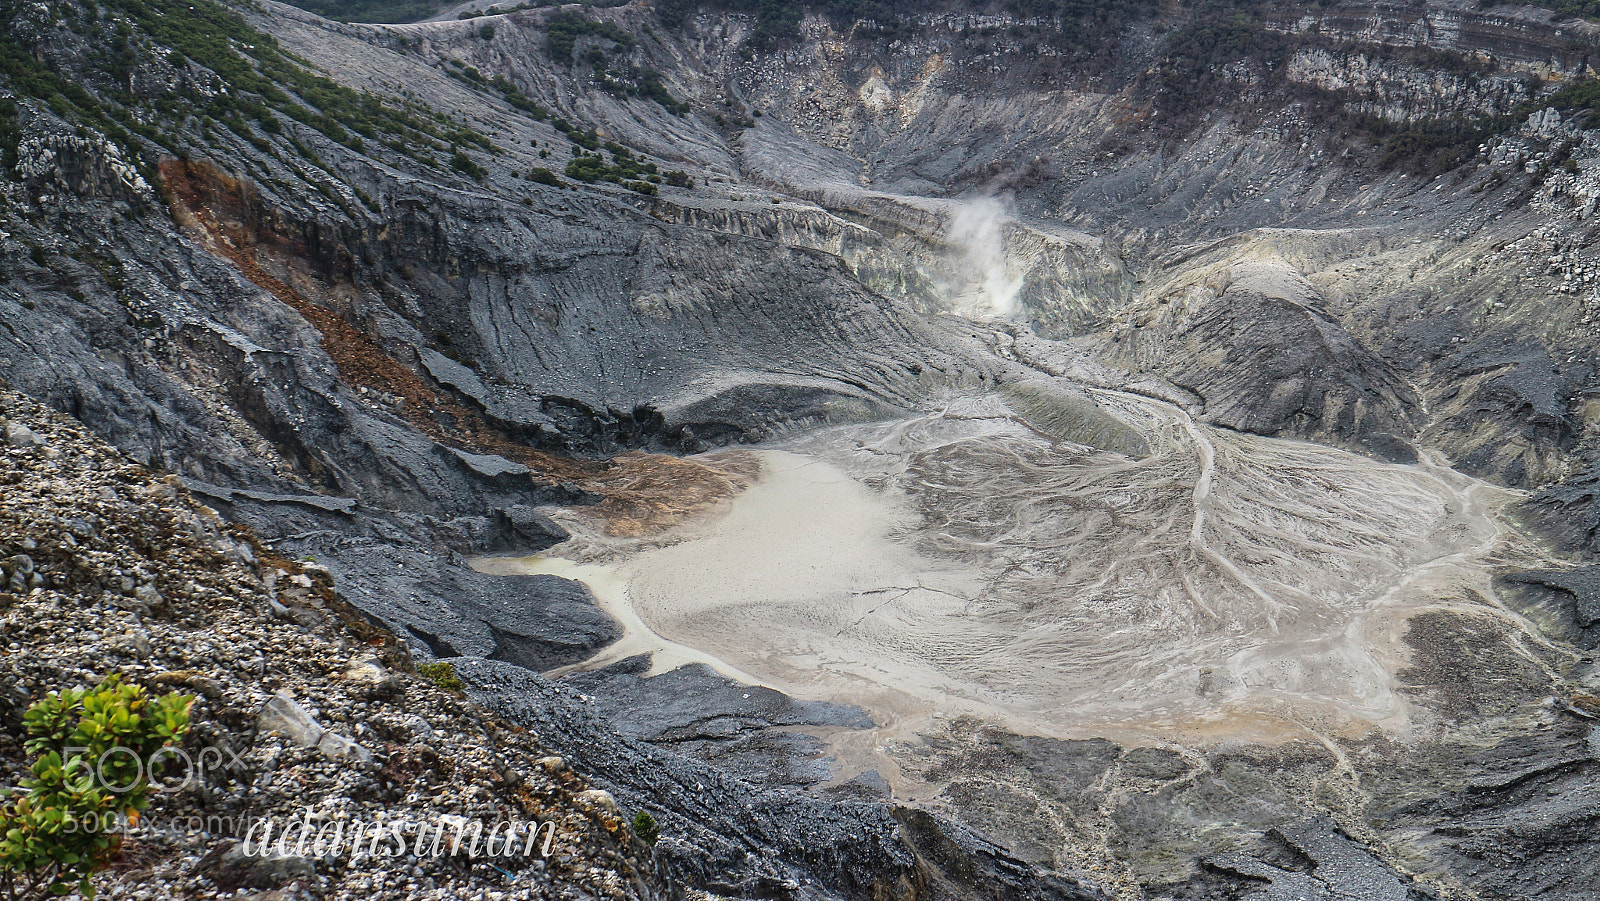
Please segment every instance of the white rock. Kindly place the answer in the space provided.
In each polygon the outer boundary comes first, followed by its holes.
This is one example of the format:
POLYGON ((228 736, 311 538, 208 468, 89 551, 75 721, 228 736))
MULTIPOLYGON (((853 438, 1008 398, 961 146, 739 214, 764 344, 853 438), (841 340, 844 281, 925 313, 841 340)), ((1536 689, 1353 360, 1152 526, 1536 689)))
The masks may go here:
POLYGON ((304 747, 316 746, 326 732, 307 711, 289 696, 281 694, 267 701, 258 717, 258 730, 280 733, 298 745, 304 747))
POLYGON ((392 676, 375 656, 367 655, 353 660, 343 674, 344 678, 356 682, 368 684, 380 684, 392 676))
POLYGON ((614 797, 607 791, 596 789, 592 789, 578 793, 573 799, 580 804, 596 808, 612 814, 620 814, 620 807, 614 797))
POLYGON ((366 749, 351 739, 339 734, 325 731, 317 745, 317 749, 326 756, 332 759, 357 759, 368 762, 372 761, 372 754, 366 749))
POLYGON ((348 737, 327 730, 315 721, 311 714, 286 694, 280 694, 267 702, 258 716, 258 727, 261 731, 276 732, 283 735, 301 747, 315 747, 324 755, 333 759, 358 759, 369 762, 373 757, 369 751, 348 737))
POLYGON ((45 440, 26 426, 20 423, 13 422, 7 424, 4 431, 5 442, 15 447, 26 448, 38 447, 45 444, 45 440))

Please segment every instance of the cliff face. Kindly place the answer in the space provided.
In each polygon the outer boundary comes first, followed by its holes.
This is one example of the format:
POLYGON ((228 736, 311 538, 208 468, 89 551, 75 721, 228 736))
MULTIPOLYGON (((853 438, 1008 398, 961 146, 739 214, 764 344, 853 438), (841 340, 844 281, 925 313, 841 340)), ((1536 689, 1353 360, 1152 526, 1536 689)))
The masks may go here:
MULTIPOLYGON (((0 456, 0 543, 7 582, 0 603, 7 652, 0 666, 0 717, 6 724, 0 759, 7 783, 18 784, 36 755, 23 753, 23 711, 47 691, 95 684, 113 669, 156 696, 179 692, 192 698, 189 733, 169 759, 185 762, 151 775, 164 786, 137 822, 81 824, 83 830, 122 834, 112 870, 95 878, 100 898, 207 897, 252 891, 308 896, 361 894, 373 898, 450 898, 491 886, 508 898, 554 898, 572 892, 606 898, 655 898, 665 893, 647 846, 630 832, 613 798, 587 784, 530 731, 493 716, 458 693, 418 675, 403 647, 341 600, 324 568, 283 560, 161 474, 152 473, 86 433, 80 424, 0 388, 6 445, 0 456), (513 852, 452 854, 452 819, 466 817, 504 836, 514 822, 520 833, 513 852), (408 848, 398 852, 390 828, 403 824, 408 848), (356 839, 355 829, 384 831, 379 842, 356 839)), ((474 850, 470 831, 460 847, 474 850)))
POLYGON ((1567 77, 1585 74, 1590 64, 1593 44, 1600 31, 1594 22, 1534 6, 1456 2, 1413 4, 1352 2, 1318 10, 1307 10, 1269 16, 1270 28, 1296 35, 1310 31, 1346 40, 1389 47, 1422 48, 1492 59, 1512 70, 1567 77))
MULTIPOLYGON (((1423 432, 1470 470, 1527 487, 1584 467, 1580 426, 1557 409, 1592 378, 1585 360, 1594 325, 1581 262, 1567 262, 1559 280, 1541 264, 1586 243, 1597 183, 1582 165, 1594 144, 1569 112, 1506 120, 1539 108, 1531 66, 1554 80, 1582 77, 1593 25, 1528 9, 1465 10, 1448 4, 1405 11, 1356 5, 1260 26, 1280 38, 1191 60, 1154 34, 1132 30, 1111 65, 1077 71, 1058 48, 1038 42, 1024 19, 932 16, 895 40, 871 40, 818 17, 804 20, 800 42, 746 61, 753 23, 737 16, 695 18, 682 38, 640 30, 650 14, 625 7, 607 15, 641 37, 628 47, 583 37, 613 54, 611 68, 658 70, 669 93, 706 104, 702 113, 681 117, 648 100, 613 96, 593 74, 549 62, 540 12, 493 18, 494 38, 484 40, 478 20, 385 27, 327 27, 288 11, 275 25, 291 47, 356 85, 386 91, 383 71, 403 72, 407 92, 439 108, 486 116, 484 93, 440 75, 468 67, 502 79, 549 110, 692 173, 700 185, 623 203, 622 222, 648 209, 649 226, 610 228, 599 242, 523 214, 480 226, 466 216, 441 232, 495 233, 496 259, 475 261, 485 245, 444 252, 480 280, 445 316, 466 324, 459 349, 484 365, 488 411, 522 430, 559 429, 536 415, 571 397, 585 415, 659 409, 669 445, 686 425, 699 442, 764 430, 732 414, 715 398, 725 382, 765 384, 782 394, 786 419, 862 415, 879 403, 902 407, 931 386, 986 377, 944 338, 915 338, 942 351, 929 361, 878 362, 864 392, 842 377, 868 334, 898 335, 879 346, 904 346, 910 331, 844 298, 862 288, 919 312, 992 307, 996 295, 1056 337, 1145 326, 1138 311, 1160 292, 1222 262, 1282 264, 1328 298, 1327 322, 1375 357, 1353 374, 1355 391, 1409 395, 1379 426, 1309 408, 1260 429, 1360 445, 1369 431, 1411 442, 1423 432), (803 268, 805 256, 770 264, 769 243, 843 266, 837 288, 815 269, 792 283, 810 293, 803 316, 843 316, 849 327, 816 320, 773 328, 756 289, 778 271, 742 261, 803 268), (1527 348, 1551 395, 1531 397, 1483 342, 1527 348), (526 270, 555 236, 574 261, 629 258, 571 283, 560 259, 526 270), (692 322, 722 297, 755 320, 692 322), (630 297, 622 317, 587 300, 610 277, 600 294, 630 297), (513 322, 516 308, 552 310, 538 331, 513 322), (1477 410, 1470 421, 1421 412, 1454 404, 1477 410), (526 360, 526 344, 576 355, 526 360), (1196 97, 1145 73, 1162 70, 1172 83, 1203 85, 1196 97), (1426 347, 1393 343, 1421 329, 1426 347), (695 366, 667 349, 692 348, 695 366), (1466 160, 1441 177, 1434 165, 1466 160), (1003 197, 993 209, 967 201, 1003 197)), ((499 162, 515 172, 559 136, 527 120, 499 162)), ((386 246, 372 255, 382 260, 429 258, 412 246, 386 246)), ((1187 380, 1159 359, 1141 365, 1187 380)), ((441 293, 430 285, 429 311, 439 316, 441 293)), ((494 128, 517 127, 497 109, 494 128)), ((1322 379, 1300 363, 1294 378, 1322 379)))
MULTIPOLYGON (((1149 447, 1081 386, 1136 390, 1220 429, 1335 444, 1386 461, 1446 458, 1461 470, 1531 494, 1525 512, 1562 551, 1600 552, 1594 353, 1600 308, 1593 243, 1600 154, 1583 85, 1600 26, 1533 8, 1446 2, 1217 11, 1188 5, 1101 23, 962 7, 881 22, 807 14, 794 37, 767 41, 758 18, 706 9, 669 28, 650 5, 538 10, 405 25, 341 25, 274 2, 239 10, 122 0, 7 8, 5 134, 17 147, 3 202, 0 376, 197 493, 286 552, 324 561, 348 598, 426 656, 461 657, 469 683, 513 717, 560 716, 573 735, 552 742, 690 836, 657 849, 663 871, 685 887, 755 893, 931 896, 982 890, 1067 898, 1096 891, 1047 870, 1093 873, 1128 843, 1177 848, 1180 864, 1109 865, 1111 890, 1230 898, 1265 879, 1289 886, 1295 868, 1196 859, 1318 812, 1331 764, 1314 748, 1254 755, 1241 771, 1313 770, 1260 821, 1230 808, 1176 842, 1164 817, 1116 807, 1110 783, 1174 795, 1226 784, 1236 760, 1187 751, 1178 770, 1110 749, 1010 747, 1005 784, 1044 792, 1058 755, 1087 755, 1135 782, 1091 780, 1047 804, 1076 849, 1072 864, 1008 850, 923 812, 786 796, 620 738, 527 671, 581 661, 620 634, 583 586, 550 577, 487 577, 463 566, 464 554, 542 550, 566 536, 537 506, 595 505, 618 534, 647 535, 737 494, 755 476, 737 464, 667 455, 924 411, 953 395, 1073 384, 1060 438, 1136 457, 1149 447), (165 22, 228 39, 197 44, 165 22)), ((1438 746, 1428 802, 1375 792, 1404 810, 1377 826, 1346 796, 1340 825, 1373 846, 1471 807, 1483 830, 1430 848, 1445 887, 1516 892, 1549 849, 1504 877, 1472 871, 1472 843, 1507 833, 1493 812, 1519 800, 1463 801, 1438 746)), ((977 788, 949 807, 1017 849, 1052 843, 977 788)), ((1528 740, 1553 785, 1593 765, 1574 724, 1554 714, 1550 743, 1528 740)), ((975 730, 927 753, 930 772, 978 774, 995 739, 975 730)), ((1343 860, 1371 861, 1323 828, 1286 829, 1270 841, 1343 860)), ((705 700, 683 729, 743 716, 750 732, 797 725, 794 714, 719 708, 705 700)), ((1587 641, 1568 590, 1548 587, 1549 628, 1587 641)), ((1566 690, 1516 670, 1517 716, 1537 718, 1535 697, 1566 690)), ((640 681, 627 669, 596 678, 597 695, 640 681)), ((704 739, 703 756, 736 756, 725 737, 704 739)), ((1581 885, 1581 865, 1567 861, 1552 878, 1581 885)), ((1417 639, 1438 657, 1460 636, 1417 639)), ((1472 768, 1501 766, 1480 746, 1472 768)))

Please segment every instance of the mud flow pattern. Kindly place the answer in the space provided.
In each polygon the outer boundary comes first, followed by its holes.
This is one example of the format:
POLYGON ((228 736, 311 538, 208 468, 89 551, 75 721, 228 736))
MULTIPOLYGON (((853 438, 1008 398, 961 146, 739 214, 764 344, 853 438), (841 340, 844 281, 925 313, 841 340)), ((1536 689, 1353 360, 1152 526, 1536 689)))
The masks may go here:
MULTIPOLYGON (((1098 390, 1098 402, 1144 434, 1153 452, 1138 460, 1045 437, 996 397, 955 397, 918 419, 822 430, 754 454, 761 464, 761 479, 714 514, 647 540, 611 538, 580 510, 563 514, 575 537, 540 559, 479 561, 490 572, 551 572, 585 580, 628 631, 624 639, 582 666, 598 666, 644 650, 655 653, 656 672, 692 661, 808 699, 864 705, 886 733, 919 732, 932 721, 969 713, 1020 731, 1063 737, 1102 736, 1136 740, 1260 739, 1407 730, 1415 713, 1396 691, 1393 674, 1407 663, 1401 637, 1409 614, 1472 595, 1491 598, 1489 561, 1528 552, 1497 513, 1514 495, 1453 471, 1436 458, 1413 465, 1385 464, 1337 449, 1210 428, 1173 406, 1133 394, 1098 390)), ((1477 613, 1510 617, 1491 602, 1477 613)))

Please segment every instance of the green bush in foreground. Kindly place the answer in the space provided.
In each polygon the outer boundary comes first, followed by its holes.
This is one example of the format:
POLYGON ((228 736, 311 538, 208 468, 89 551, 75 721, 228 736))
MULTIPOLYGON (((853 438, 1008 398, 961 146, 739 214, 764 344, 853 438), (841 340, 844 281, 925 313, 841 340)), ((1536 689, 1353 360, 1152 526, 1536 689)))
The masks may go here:
POLYGON ((417 664, 416 673, 442 689, 457 692, 464 691, 465 686, 456 673, 452 665, 448 662, 441 661, 437 662, 417 664))
POLYGON ((52 692, 29 707, 24 717, 26 753, 38 756, 22 784, 23 793, 0 804, 0 892, 12 900, 76 892, 92 898, 91 875, 107 866, 121 844, 117 829, 107 827, 121 819, 136 821, 151 796, 150 772, 160 750, 181 741, 188 729, 192 696, 168 695, 152 700, 141 686, 125 684, 113 673, 93 689, 52 692))

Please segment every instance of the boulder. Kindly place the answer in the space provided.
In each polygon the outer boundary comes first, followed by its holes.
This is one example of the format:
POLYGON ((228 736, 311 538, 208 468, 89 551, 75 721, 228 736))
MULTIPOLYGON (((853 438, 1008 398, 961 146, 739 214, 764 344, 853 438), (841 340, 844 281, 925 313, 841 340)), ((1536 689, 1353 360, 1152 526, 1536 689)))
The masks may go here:
POLYGON ((330 759, 357 759, 369 762, 372 758, 371 753, 350 738, 327 730, 315 721, 309 712, 287 695, 280 694, 267 702, 258 716, 257 724, 260 731, 279 733, 301 747, 314 747, 330 759))
POLYGON ((196 873, 206 875, 223 891, 232 891, 243 888, 271 889, 296 881, 315 881, 317 877, 314 863, 309 858, 269 853, 262 855, 245 854, 241 842, 231 842, 206 854, 196 865, 196 873))
POLYGON ((25 448, 32 448, 45 445, 45 439, 21 423, 13 422, 7 424, 4 429, 4 439, 6 443, 14 447, 25 448))

